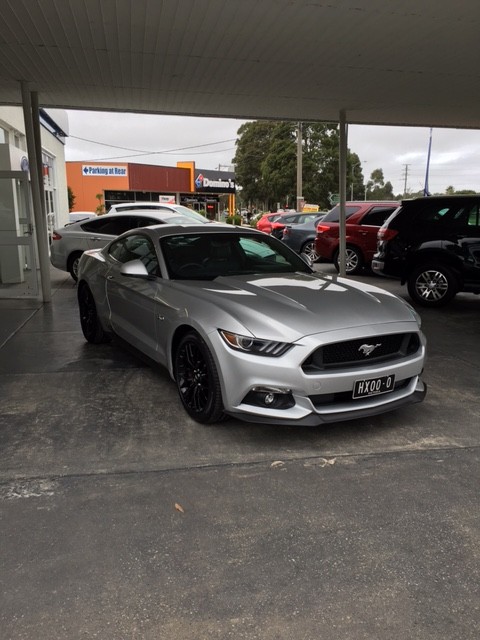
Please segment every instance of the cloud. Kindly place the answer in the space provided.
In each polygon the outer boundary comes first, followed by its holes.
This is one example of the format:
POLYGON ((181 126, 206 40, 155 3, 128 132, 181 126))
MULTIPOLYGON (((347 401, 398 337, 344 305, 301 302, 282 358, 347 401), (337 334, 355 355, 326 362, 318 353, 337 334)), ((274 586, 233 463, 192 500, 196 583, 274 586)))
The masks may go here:
MULTIPOLYGON (((235 138, 243 120, 200 117, 162 116, 145 114, 69 111, 70 136, 66 143, 66 160, 105 160, 165 165, 175 165, 177 161, 193 160, 200 169, 230 168, 235 152, 235 138)), ((364 178, 368 179, 373 170, 381 168, 387 181, 392 182, 395 194, 403 194, 405 188, 414 193, 424 186, 430 128, 368 126, 350 125, 348 131, 348 146, 361 159, 364 178)), ((431 192, 443 192, 451 185, 458 189, 473 189, 480 192, 480 132, 475 130, 433 129, 429 183, 431 192)))

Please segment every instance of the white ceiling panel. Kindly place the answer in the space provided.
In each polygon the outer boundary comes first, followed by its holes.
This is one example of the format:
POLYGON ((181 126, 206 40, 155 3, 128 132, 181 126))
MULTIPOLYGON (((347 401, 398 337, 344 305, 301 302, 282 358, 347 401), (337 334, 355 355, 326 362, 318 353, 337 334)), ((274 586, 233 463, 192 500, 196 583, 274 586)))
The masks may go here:
POLYGON ((27 81, 43 107, 55 107, 234 117, 337 121, 341 109, 345 110, 348 122, 480 128, 480 3, 476 0, 462 0, 462 4, 435 0, 289 0, 0 0, 0 104, 21 104, 20 81, 27 81))

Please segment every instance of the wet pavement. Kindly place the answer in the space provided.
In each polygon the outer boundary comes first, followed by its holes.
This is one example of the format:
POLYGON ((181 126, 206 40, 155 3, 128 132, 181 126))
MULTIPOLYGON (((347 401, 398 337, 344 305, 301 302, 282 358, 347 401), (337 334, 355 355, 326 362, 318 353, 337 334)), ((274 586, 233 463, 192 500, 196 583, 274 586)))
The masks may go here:
MULTIPOLYGON (((428 357, 424 377, 429 389, 425 403, 372 418, 312 428, 254 425, 231 419, 213 427, 196 424, 184 413, 169 375, 118 343, 96 346, 85 343, 79 326, 75 286, 68 275, 52 269, 53 302, 47 305, 22 301, 0 301, 0 589, 0 633, 5 640, 107 639, 316 639, 476 640, 480 636, 480 517, 479 513, 480 375, 480 297, 461 293, 446 310, 420 310, 428 343, 428 357)), ((365 275, 368 280, 406 297, 406 291, 396 282, 365 275)))

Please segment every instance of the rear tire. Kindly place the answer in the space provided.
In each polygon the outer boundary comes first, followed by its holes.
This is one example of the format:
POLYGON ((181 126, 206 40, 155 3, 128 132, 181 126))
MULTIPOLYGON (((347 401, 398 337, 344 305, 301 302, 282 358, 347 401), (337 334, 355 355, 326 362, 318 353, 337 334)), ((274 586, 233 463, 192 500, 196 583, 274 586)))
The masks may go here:
POLYGON ((67 268, 71 276, 76 283, 78 280, 78 267, 80 259, 82 255, 82 252, 75 252, 69 256, 67 268))
MULTIPOLYGON (((364 265, 363 257, 360 251, 354 247, 350 246, 346 246, 346 274, 351 275, 360 273, 363 269, 364 265)), ((337 250, 334 257, 334 265, 338 273, 340 269, 339 260, 339 251, 337 250)))
POLYGON ((186 411, 192 419, 200 423, 209 424, 218 422, 224 418, 224 414, 220 383, 216 366, 212 355, 207 345, 197 332, 192 331, 186 334, 180 341, 174 355, 173 362, 173 371, 181 401, 186 411))
POLYGON ((109 334, 105 332, 99 320, 94 299, 90 289, 87 284, 82 284, 78 291, 78 299, 80 315, 81 328, 84 336, 87 341, 93 344, 99 344, 109 342, 111 338, 109 334))
POLYGON ((313 263, 317 261, 319 256, 318 255, 315 248, 315 242, 316 241, 312 240, 311 241, 307 241, 302 247, 301 249, 301 253, 305 254, 309 257, 312 262, 313 263))
POLYGON ((407 284, 409 294, 413 301, 423 306, 430 307, 440 307, 450 302, 459 290, 459 284, 454 274, 449 268, 442 265, 424 264, 415 268, 408 277, 407 284))

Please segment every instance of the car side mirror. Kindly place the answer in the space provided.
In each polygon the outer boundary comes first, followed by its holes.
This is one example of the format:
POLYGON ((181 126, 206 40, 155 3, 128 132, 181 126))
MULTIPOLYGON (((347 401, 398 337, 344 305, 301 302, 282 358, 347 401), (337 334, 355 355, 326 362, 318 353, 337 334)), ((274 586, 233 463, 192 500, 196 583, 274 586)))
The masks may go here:
POLYGON ((133 277, 148 278, 149 274, 145 266, 141 260, 137 259, 124 263, 120 269, 120 273, 125 276, 133 277))

